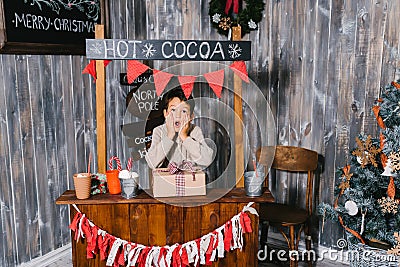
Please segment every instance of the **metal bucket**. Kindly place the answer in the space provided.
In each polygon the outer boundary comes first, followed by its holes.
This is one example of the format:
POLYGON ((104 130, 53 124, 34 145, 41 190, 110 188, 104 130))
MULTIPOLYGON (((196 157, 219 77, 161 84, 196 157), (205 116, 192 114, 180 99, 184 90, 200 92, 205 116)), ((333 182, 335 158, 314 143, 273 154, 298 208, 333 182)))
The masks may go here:
POLYGON ((265 177, 265 173, 264 168, 263 166, 259 166, 257 169, 257 175, 255 171, 248 171, 244 173, 244 180, 245 192, 247 196, 255 197, 257 196, 261 196, 263 192, 263 185, 265 177))
POLYGON ((137 175, 133 175, 129 178, 119 178, 121 185, 121 196, 127 199, 129 199, 137 196, 137 195, 139 191, 138 181, 138 177, 137 175))

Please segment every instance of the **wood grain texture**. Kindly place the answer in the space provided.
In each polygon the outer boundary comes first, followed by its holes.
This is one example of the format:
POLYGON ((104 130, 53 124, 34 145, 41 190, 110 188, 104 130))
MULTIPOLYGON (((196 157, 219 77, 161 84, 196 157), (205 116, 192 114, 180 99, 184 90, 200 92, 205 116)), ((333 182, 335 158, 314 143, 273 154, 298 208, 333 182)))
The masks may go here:
POLYGON ((170 205, 166 205, 165 208, 165 221, 166 237, 165 244, 170 245, 170 246, 176 243, 182 243, 183 241, 183 231, 182 231, 184 227, 183 214, 183 207, 174 206, 170 205))
MULTIPOLYGON (((106 169, 106 153, 107 149, 106 144, 107 144, 106 135, 106 91, 105 93, 106 80, 105 69, 103 60, 96 60, 96 73, 97 77, 96 82, 96 117, 97 145, 97 154, 98 164, 97 168, 100 173, 105 173, 106 169)), ((96 29, 95 34, 96 39, 104 39, 104 25, 96 25, 96 29)))
POLYGON ((149 244, 149 208, 150 206, 143 204, 134 204, 130 205, 130 218, 129 222, 131 227, 130 230, 130 237, 132 241, 133 239, 136 243, 145 244, 145 245, 149 244))
POLYGON ((149 207, 148 226, 149 224, 149 245, 162 246, 164 245, 166 240, 167 240, 167 230, 163 222, 167 216, 167 211, 165 205, 161 204, 150 204, 149 207))
MULTIPOLYGON (((236 168, 236 187, 244 187, 244 181, 243 177, 244 171, 244 155, 243 132, 243 113, 242 90, 242 81, 238 75, 234 74, 233 76, 234 106, 234 110, 235 114, 234 121, 235 158, 236 168)), ((232 28, 232 40, 237 41, 241 40, 241 26, 232 28)))
MULTIPOLYGON (((16 245, 14 237, 16 234, 16 230, 13 211, 14 204, 13 203, 13 188, 11 167, 11 156, 9 142, 9 137, 11 133, 9 131, 9 118, 7 112, 10 108, 10 97, 9 99, 10 91, 5 87, 0 87, 0 132, 0 169, 4 171, 4 176, 2 181, 0 184, 0 197, 1 205, 0 209, 1 223, 1 236, 0 240, 1 244, 0 255, 4 255, 0 259, 0 266, 12 266, 17 260, 15 250, 16 252, 16 245)), ((1 66, 0 65, 1 70, 0 81, 4 84, 4 80, 7 76, 8 72, 4 66, 8 63, 8 65, 10 56, 6 58, 2 57, 0 60, 1 66)))

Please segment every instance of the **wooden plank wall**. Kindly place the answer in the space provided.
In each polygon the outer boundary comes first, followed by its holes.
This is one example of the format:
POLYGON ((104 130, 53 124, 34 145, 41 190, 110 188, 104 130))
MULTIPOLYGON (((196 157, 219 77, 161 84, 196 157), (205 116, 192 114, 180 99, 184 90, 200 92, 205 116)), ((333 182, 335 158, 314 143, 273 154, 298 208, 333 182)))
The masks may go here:
POLYGON ((61 56, 3 55, 0 58, 0 97, 1 101, 0 116, 0 168, 2 175, 0 190, 1 216, 0 233, 0 266, 14 266, 45 254, 70 242, 68 227, 69 215, 68 206, 55 206, 55 199, 67 189, 72 187, 72 173, 86 170, 86 161, 89 151, 95 152, 94 96, 94 87, 89 78, 80 75, 82 65, 87 64, 86 59, 82 57, 61 56))
MULTIPOLYGON (((248 65, 249 76, 260 86, 276 118, 276 131, 279 144, 302 146, 316 150, 324 157, 325 163, 318 187, 320 201, 332 202, 336 167, 346 164, 349 148, 354 147, 354 138, 360 132, 376 134, 377 128, 370 110, 382 87, 391 81, 400 77, 400 65, 398 19, 400 15, 400 2, 385 0, 381 1, 363 0, 357 1, 309 0, 289 1, 266 0, 264 18, 258 31, 246 35, 244 39, 252 41, 253 56, 248 65)), ((68 222, 69 218, 67 206, 54 206, 54 200, 68 188, 72 188, 72 173, 85 170, 89 151, 96 152, 94 85, 88 75, 81 75, 82 68, 87 64, 85 57, 67 56, 0 55, 0 168, 2 175, 0 190, 0 266, 14 266, 47 253, 69 242, 68 222)), ((110 37, 136 39, 201 39, 226 40, 210 27, 208 12, 208 0, 187 1, 179 0, 122 0, 110 2, 110 37)), ((107 69, 107 135, 108 155, 126 156, 121 129, 125 107, 125 97, 130 88, 119 85, 119 72, 125 72, 126 62, 111 62, 107 69)), ((271 184, 278 201, 296 201, 287 197, 290 186, 300 199, 304 194, 304 183, 289 176, 278 182, 272 179, 271 184)), ((328 222, 319 237, 319 243, 326 246, 334 245, 343 232, 336 224, 328 222)), ((177 62, 146 62, 160 70, 177 62)), ((233 105, 230 97, 223 97, 221 101, 233 105)), ((214 131, 202 126, 207 135, 214 131)), ((212 92, 203 93, 212 96, 212 92)))

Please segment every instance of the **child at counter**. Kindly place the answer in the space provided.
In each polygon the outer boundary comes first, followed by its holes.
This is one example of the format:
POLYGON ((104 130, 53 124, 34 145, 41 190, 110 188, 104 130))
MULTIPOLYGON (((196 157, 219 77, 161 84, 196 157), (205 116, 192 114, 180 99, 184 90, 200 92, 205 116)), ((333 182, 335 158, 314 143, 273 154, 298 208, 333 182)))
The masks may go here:
POLYGON ((190 96, 187 101, 183 91, 179 88, 174 88, 165 94, 163 101, 165 123, 153 129, 152 142, 145 158, 150 168, 166 167, 169 162, 175 162, 179 164, 183 161, 189 161, 203 168, 207 167, 213 160, 214 151, 206 144, 201 128, 191 123, 194 117, 193 113, 194 107, 194 102, 190 96))

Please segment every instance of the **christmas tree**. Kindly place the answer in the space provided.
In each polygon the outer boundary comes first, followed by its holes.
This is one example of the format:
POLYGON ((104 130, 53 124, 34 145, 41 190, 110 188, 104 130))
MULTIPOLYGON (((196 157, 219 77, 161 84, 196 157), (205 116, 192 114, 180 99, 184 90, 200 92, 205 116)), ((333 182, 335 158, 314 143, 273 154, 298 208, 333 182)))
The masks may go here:
POLYGON ((333 205, 323 203, 319 205, 319 214, 323 217, 323 221, 327 219, 338 221, 352 238, 352 242, 364 242, 368 240, 378 240, 394 246, 398 243, 397 237, 400 230, 400 222, 399 197, 396 193, 400 187, 400 181, 397 177, 400 172, 400 80, 385 87, 380 98, 372 109, 380 129, 377 137, 361 134, 356 139, 356 147, 351 152, 348 165, 338 169, 339 182, 335 190, 335 200, 333 205))

